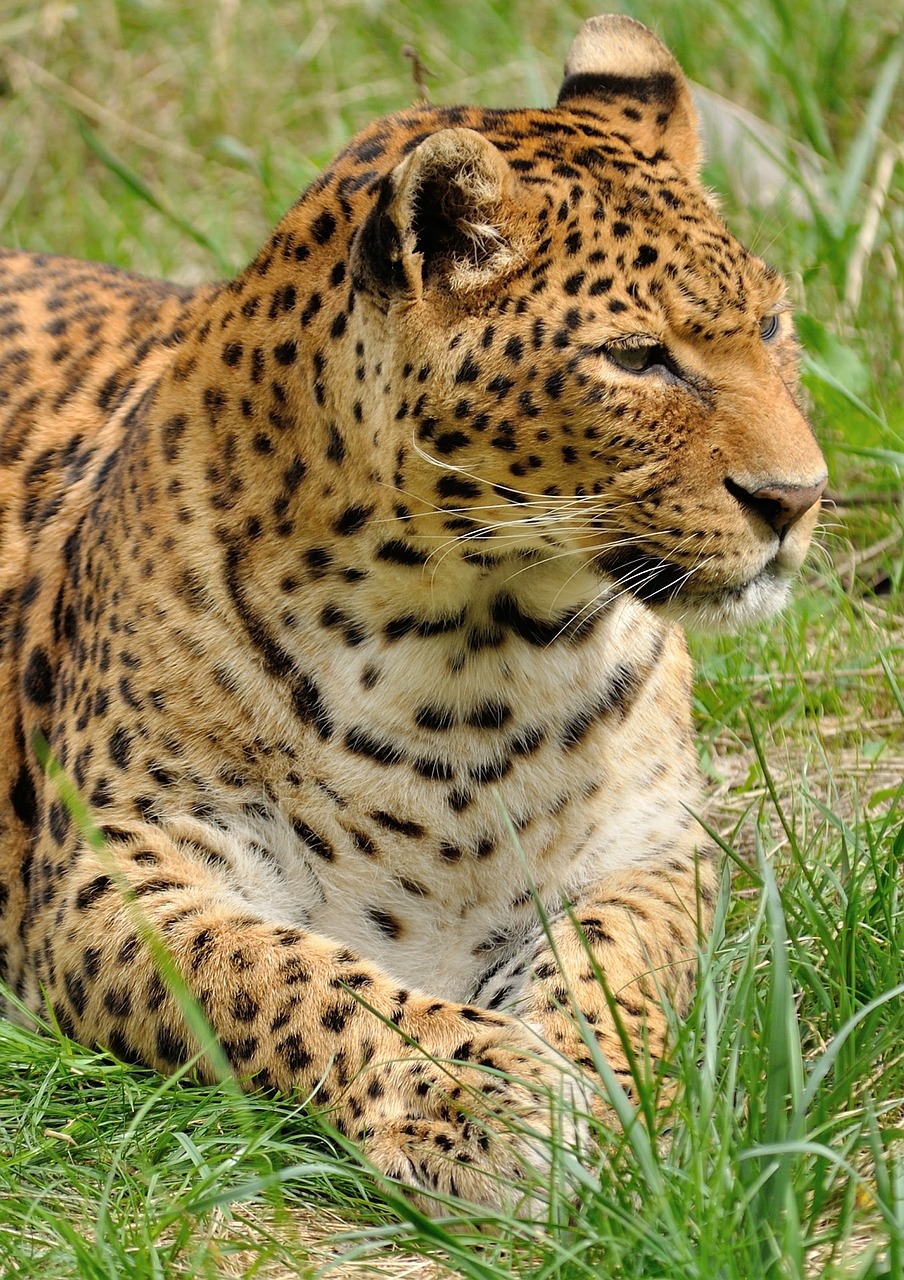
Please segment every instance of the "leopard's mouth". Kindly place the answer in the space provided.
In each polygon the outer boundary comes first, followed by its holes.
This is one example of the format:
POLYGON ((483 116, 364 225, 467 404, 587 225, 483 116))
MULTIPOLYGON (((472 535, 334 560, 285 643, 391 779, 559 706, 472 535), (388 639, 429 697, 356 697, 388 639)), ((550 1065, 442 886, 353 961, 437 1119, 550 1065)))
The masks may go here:
POLYGON ((600 569, 633 595, 658 612, 662 612, 685 625, 706 630, 729 630, 766 618, 777 611, 785 601, 793 573, 777 553, 752 576, 742 582, 719 585, 701 581, 692 566, 680 565, 639 549, 608 563, 600 559, 600 569))

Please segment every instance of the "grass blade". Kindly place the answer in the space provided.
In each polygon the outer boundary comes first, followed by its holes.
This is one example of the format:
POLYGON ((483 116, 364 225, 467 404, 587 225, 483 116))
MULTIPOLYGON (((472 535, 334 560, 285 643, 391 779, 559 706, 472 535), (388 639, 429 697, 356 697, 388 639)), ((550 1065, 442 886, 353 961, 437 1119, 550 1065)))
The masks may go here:
POLYGON ((835 224, 836 234, 840 236, 846 231, 852 219, 854 209, 879 143, 904 66, 904 32, 893 43, 876 79, 874 88, 868 103, 863 124, 850 150, 836 199, 835 224))
POLYGON ((128 191, 164 217, 183 233, 208 252, 214 260, 221 275, 228 277, 233 274, 233 267, 207 235, 181 216, 163 199, 132 169, 113 153, 99 137, 81 114, 71 110, 70 112, 84 143, 109 172, 113 173, 128 191))

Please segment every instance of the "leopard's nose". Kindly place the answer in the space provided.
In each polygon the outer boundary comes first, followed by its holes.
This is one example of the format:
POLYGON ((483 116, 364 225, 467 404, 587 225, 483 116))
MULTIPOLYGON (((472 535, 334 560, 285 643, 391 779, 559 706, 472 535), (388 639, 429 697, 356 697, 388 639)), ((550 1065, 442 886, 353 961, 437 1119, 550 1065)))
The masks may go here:
POLYGON ((756 514, 782 539, 799 519, 819 501, 827 485, 827 474, 817 482, 809 485, 795 485, 770 482, 755 488, 749 488, 728 477, 724 482, 726 488, 740 505, 756 514))

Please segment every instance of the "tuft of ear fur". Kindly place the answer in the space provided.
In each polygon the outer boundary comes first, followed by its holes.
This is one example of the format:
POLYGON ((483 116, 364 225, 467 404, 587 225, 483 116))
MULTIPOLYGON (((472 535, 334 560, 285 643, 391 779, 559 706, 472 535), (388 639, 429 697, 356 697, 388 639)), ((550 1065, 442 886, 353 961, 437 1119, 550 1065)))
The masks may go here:
POLYGON ((462 127, 441 130, 424 141, 384 179, 375 204, 358 233, 353 250, 352 266, 355 283, 385 303, 401 292, 420 299, 426 289, 436 286, 455 292, 484 287, 510 270, 519 257, 513 242, 512 230, 516 215, 516 177, 500 151, 479 133, 462 127))
POLYGON ((650 155, 664 151, 679 167, 696 176, 700 168, 702 153, 697 122, 687 82, 675 58, 652 32, 641 23, 622 15, 602 15, 585 21, 574 40, 565 65, 565 74, 557 105, 588 110, 604 116, 610 126, 618 121, 634 146, 650 155))

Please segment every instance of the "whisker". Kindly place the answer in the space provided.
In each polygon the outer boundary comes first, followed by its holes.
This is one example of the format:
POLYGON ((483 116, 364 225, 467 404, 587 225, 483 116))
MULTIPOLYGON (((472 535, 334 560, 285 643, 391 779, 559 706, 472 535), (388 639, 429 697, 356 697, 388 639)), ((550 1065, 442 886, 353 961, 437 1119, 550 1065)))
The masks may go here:
MULTIPOLYGON (((422 504, 428 511, 406 513, 403 517, 397 514, 375 520, 376 525, 414 520, 428 513, 451 516, 470 517, 475 513, 498 511, 510 513, 513 506, 506 502, 477 504, 460 507, 449 507, 441 506, 400 487, 382 481, 383 487, 422 504)), ((548 511, 547 500, 532 500, 522 505, 539 508, 543 512, 543 516, 529 515, 505 520, 493 527, 533 526, 541 523, 565 521, 570 518, 569 508, 590 501, 582 495, 576 498, 562 499, 562 511, 548 511)), ((602 512, 595 513, 594 520, 608 519, 621 510, 631 507, 632 503, 626 502, 602 512)), ((438 535, 422 535, 426 537, 434 537, 438 535)), ((591 501, 598 502, 598 498, 591 501)))
MULTIPOLYGON (((424 573, 429 569, 432 584, 449 555, 471 543, 492 539, 493 552, 505 553, 524 542, 525 533, 553 538, 552 548, 537 548, 538 556, 512 569, 504 581, 509 582, 534 569, 577 556, 578 562, 560 585, 554 598, 554 604, 596 556, 636 546, 649 539, 651 531, 633 533, 583 546, 562 545, 564 539, 592 531, 600 534, 619 531, 618 512, 637 508, 631 499, 600 511, 600 496, 589 494, 551 495, 511 487, 520 499, 516 505, 527 509, 516 514, 510 501, 486 502, 458 507, 441 506, 422 496, 384 482, 384 486, 419 504, 422 510, 384 518, 376 523, 411 521, 429 514, 475 521, 475 526, 450 535, 419 533, 421 539, 438 542, 426 558, 424 573), (506 518, 492 518, 498 513, 506 518)), ((624 595, 635 594, 656 577, 657 567, 642 567, 620 580, 619 590, 614 593, 608 584, 572 614, 563 627, 583 622, 624 595)), ((696 546, 694 562, 668 587, 669 595, 676 594, 715 557, 703 554, 715 535, 696 546)), ((484 485, 491 483, 479 473, 435 457, 412 439, 412 447, 420 458, 439 469, 459 474, 484 485)), ((688 534, 671 549, 670 558, 693 543, 688 534)))

